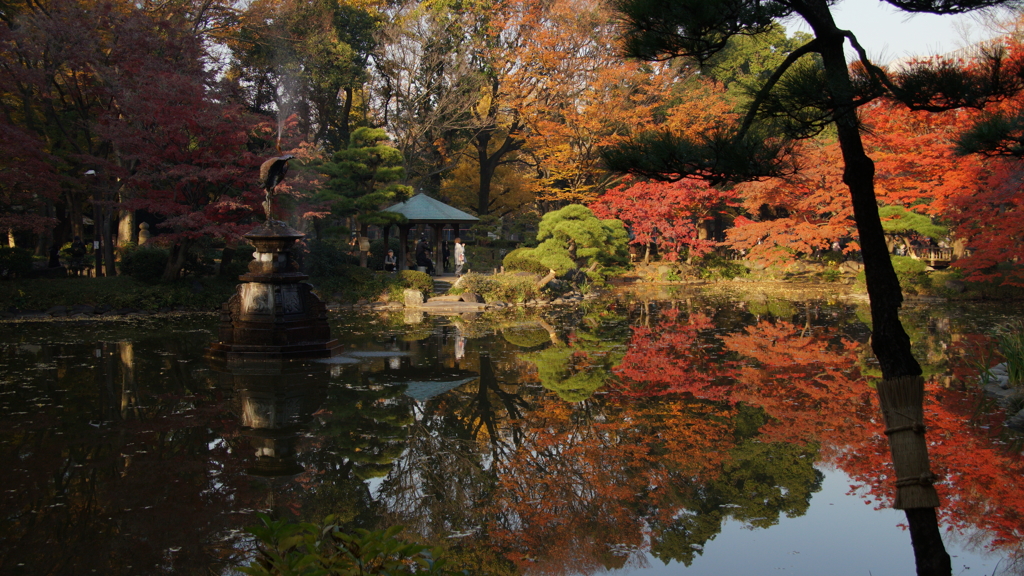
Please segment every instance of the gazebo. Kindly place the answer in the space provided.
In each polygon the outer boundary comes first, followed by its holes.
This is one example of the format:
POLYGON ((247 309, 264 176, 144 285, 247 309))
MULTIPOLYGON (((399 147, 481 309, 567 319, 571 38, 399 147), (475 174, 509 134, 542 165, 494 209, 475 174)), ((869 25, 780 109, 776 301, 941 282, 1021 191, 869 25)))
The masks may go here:
MULTIPOLYGON (((434 230, 434 255, 440 255, 441 231, 448 225, 452 226, 456 237, 460 235, 460 226, 464 225, 468 226, 479 221, 479 218, 425 195, 421 192, 406 201, 387 208, 384 211, 402 214, 407 218, 407 223, 399 225, 399 235, 400 243, 399 256, 399 270, 406 269, 407 248, 409 232, 414 226, 421 224, 429 224, 434 230)), ((390 231, 390 226, 385 226, 384 231, 384 238, 388 238, 390 231)))

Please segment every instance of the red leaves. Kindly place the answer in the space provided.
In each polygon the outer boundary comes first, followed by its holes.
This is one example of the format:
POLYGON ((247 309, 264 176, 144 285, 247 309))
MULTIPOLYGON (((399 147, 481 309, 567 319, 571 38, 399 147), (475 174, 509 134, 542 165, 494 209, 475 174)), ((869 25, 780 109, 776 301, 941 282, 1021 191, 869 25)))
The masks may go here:
POLYGON ((683 180, 674 183, 656 182, 643 182, 621 185, 609 191, 589 206, 599 219, 620 219, 634 235, 631 243, 639 245, 656 244, 661 254, 671 260, 676 260, 682 252, 694 258, 712 251, 718 242, 701 237, 702 224, 717 212, 735 204, 733 191, 723 191, 709 186, 703 181, 683 180))

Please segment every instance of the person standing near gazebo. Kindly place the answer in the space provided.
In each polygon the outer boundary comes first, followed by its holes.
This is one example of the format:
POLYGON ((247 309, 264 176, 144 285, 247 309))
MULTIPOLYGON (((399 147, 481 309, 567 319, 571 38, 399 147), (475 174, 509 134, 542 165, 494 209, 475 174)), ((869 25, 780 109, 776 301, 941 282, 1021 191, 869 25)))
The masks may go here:
POLYGON ((461 278, 463 266, 466 264, 465 249, 464 245, 459 237, 454 238, 455 274, 461 278))

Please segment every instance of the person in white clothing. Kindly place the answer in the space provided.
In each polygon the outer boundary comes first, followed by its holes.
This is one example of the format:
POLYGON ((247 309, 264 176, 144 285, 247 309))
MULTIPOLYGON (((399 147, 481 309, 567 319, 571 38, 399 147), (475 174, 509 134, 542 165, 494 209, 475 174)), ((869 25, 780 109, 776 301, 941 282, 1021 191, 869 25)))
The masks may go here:
POLYGON ((466 263, 465 248, 459 237, 454 239, 455 246, 454 250, 455 264, 455 274, 461 277, 463 268, 466 263))

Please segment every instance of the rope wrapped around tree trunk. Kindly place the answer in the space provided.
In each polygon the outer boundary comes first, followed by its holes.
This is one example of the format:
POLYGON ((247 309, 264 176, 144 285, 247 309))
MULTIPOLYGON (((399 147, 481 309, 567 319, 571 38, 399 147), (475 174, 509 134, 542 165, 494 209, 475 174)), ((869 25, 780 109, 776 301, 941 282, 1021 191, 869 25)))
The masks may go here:
POLYGON ((939 499, 933 484, 937 478, 930 470, 923 418, 924 379, 920 376, 905 376, 884 380, 878 384, 878 392, 896 475, 896 484, 897 491, 893 507, 897 509, 934 508, 939 506, 939 499))

